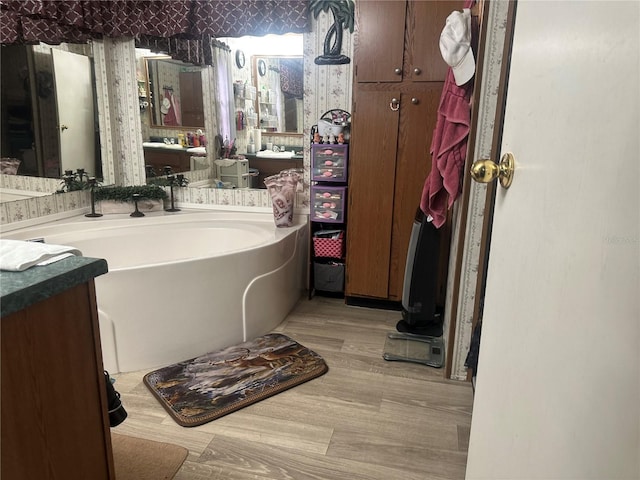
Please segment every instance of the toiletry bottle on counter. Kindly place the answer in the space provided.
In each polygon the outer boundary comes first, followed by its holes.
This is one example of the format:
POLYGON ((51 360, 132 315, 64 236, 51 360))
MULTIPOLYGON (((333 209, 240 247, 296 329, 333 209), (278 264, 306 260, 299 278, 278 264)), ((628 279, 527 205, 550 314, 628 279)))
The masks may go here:
POLYGON ((202 130, 200 129, 199 128, 196 132, 196 136, 198 141, 198 145, 195 146, 200 146, 202 147, 206 146, 206 142, 205 137, 202 130))
POLYGON ((185 135, 183 133, 179 133, 178 136, 178 144, 182 146, 183 147, 187 146, 186 145, 185 135))

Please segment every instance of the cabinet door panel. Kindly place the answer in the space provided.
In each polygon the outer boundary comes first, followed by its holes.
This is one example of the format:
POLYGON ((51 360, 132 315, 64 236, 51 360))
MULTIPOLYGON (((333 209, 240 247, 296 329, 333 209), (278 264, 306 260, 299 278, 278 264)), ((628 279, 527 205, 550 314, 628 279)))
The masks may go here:
POLYGON ((188 127, 194 127, 204 128, 204 113, 202 95, 202 84, 200 72, 180 72, 181 100, 182 125, 188 127))
POLYGON ((393 192, 395 180, 395 170, 399 111, 393 111, 388 107, 392 98, 400 98, 400 92, 363 91, 358 88, 355 93, 355 106, 352 124, 352 143, 350 147, 350 165, 347 218, 347 229, 346 295, 359 295, 383 298, 387 298, 389 265, 391 242, 391 224, 393 216, 393 196, 388 193, 393 192))
POLYGON ((448 66, 442 57, 439 46, 439 39, 446 22, 446 18, 455 10, 462 10, 463 1, 440 1, 409 1, 407 9, 407 30, 406 39, 407 47, 406 70, 407 78, 412 81, 423 82, 444 81, 447 72, 448 66))
POLYGON ((405 266, 411 230, 416 211, 419 206, 424 182, 431 169, 430 147, 437 116, 437 112, 442 88, 442 83, 435 83, 426 89, 401 95, 396 174, 396 184, 394 194, 394 206, 388 294, 390 300, 401 300, 403 288, 405 266))
POLYGON ((356 3, 356 18, 357 24, 354 54, 356 68, 355 73, 356 82, 398 82, 402 81, 403 58, 406 5, 405 1, 361 1, 356 3), (395 73, 395 69, 399 69, 400 73, 395 73))
POLYGON ((8 479, 75 479, 108 480, 114 478, 107 403, 95 301, 95 290, 92 282, 77 286, 2 318, 1 341, 1 395, 2 401, 1 428, 1 477, 8 479))

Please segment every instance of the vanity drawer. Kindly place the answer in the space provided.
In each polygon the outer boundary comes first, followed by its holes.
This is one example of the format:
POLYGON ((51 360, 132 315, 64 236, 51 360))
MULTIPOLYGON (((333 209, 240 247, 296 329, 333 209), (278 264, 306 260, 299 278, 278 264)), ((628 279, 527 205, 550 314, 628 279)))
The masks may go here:
POLYGON ((311 221, 318 222, 343 223, 345 220, 346 198, 346 193, 347 187, 338 187, 319 185, 315 185, 311 187, 311 221))
POLYGON ((347 176, 348 150, 348 144, 312 144, 311 160, 312 170, 311 174, 313 180, 327 182, 347 182, 347 176))

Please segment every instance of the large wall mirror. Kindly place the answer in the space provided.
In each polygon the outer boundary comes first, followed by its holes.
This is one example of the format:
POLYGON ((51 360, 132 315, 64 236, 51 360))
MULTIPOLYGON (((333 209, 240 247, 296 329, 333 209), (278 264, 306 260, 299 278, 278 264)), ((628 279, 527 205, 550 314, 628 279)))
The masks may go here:
POLYGON ((259 128, 266 132, 303 134, 303 97, 304 93, 303 62, 303 56, 256 55, 252 57, 252 82, 257 91, 256 107, 259 128))
MULTIPOLYGON (((303 134, 303 89, 304 85, 303 66, 303 34, 286 34, 284 35, 268 35, 261 37, 248 36, 236 38, 221 38, 235 53, 236 58, 246 58, 246 62, 235 62, 233 70, 233 81, 255 86, 257 94, 251 107, 258 116, 256 127, 270 136, 283 136, 282 140, 286 145, 289 139, 303 134), (267 97, 271 93, 271 98, 267 97)), ((248 113, 249 104, 241 102, 235 105, 248 113)))
POLYGON ((147 74, 147 87, 145 93, 148 97, 148 108, 151 125, 155 127, 186 128, 204 128, 204 115, 201 73, 202 68, 166 57, 151 57, 145 59, 147 74))
MULTIPOLYGON (((50 46, 45 44, 4 46, 2 66, 2 117, 1 125, 2 157, 19 157, 21 162, 17 175, 46 177, 59 180, 66 168, 75 169, 81 165, 63 163, 60 158, 89 160, 91 165, 84 167, 89 175, 102 179, 102 165, 94 83, 91 70, 92 56, 91 48, 90 44, 50 46), (89 98, 81 97, 76 89, 63 82, 56 82, 53 70, 52 48, 68 51, 83 57, 90 66, 88 76, 89 98), (79 123, 64 123, 57 118, 57 91, 64 91, 82 101, 76 111, 82 111, 91 118, 84 122, 94 135, 75 134, 74 129, 79 123), (70 138, 74 146, 80 145, 79 139, 88 139, 89 153, 65 155, 58 144, 60 136, 70 138)), ((157 136, 176 135, 181 131, 194 131, 204 127, 204 123, 194 119, 202 115, 201 68, 157 56, 149 62, 139 63, 138 81, 143 81, 142 91, 132 88, 131 97, 141 102, 140 116, 143 134, 142 142, 148 141, 150 135, 157 136), (170 106, 179 104, 181 121, 179 126, 166 126, 167 98, 170 106), (186 78, 190 78, 197 86, 188 85, 186 78), (187 111, 185 105, 196 105, 187 111), (161 113, 153 118, 151 111, 161 113), (140 99, 143 94, 152 98, 140 99)), ((230 46, 234 60, 237 50, 242 50, 247 62, 241 69, 232 61, 233 80, 251 84, 258 76, 253 77, 254 58, 263 57, 266 66, 272 66, 264 73, 275 74, 283 68, 282 61, 302 62, 302 35, 289 34, 260 37, 223 39, 230 46)), ((301 147, 303 143, 301 106, 302 97, 280 88, 278 94, 284 103, 280 111, 283 117, 278 123, 283 129, 270 127, 267 134, 274 137, 282 136, 282 140, 273 140, 274 144, 301 147), (296 104, 295 121, 291 121, 289 106, 296 104)), ((238 153, 245 153, 250 129, 238 130, 238 153)), ((215 134, 207 131, 209 139, 215 134)), ((274 82, 272 90, 278 91, 274 82)))
MULTIPOLYGON (((246 155, 249 163, 248 167, 259 172, 259 176, 251 177, 249 183, 250 188, 264 188, 263 177, 287 168, 303 168, 304 82, 303 39, 302 34, 289 34, 258 37, 220 38, 221 42, 229 47, 228 63, 234 88, 233 122, 236 126, 235 139, 238 154, 246 155), (261 132, 261 143, 255 146, 256 152, 270 143, 298 152, 294 159, 256 158, 257 154, 251 155, 247 147, 258 138, 253 136, 257 127, 261 132), (235 91, 236 84, 253 86, 257 93, 254 99, 245 94, 244 88, 235 91), (253 113, 258 114, 255 123, 250 123, 247 118, 253 113)), ((187 125, 182 112, 182 125, 169 125, 160 110, 163 102, 165 113, 173 105, 172 98, 176 96, 176 84, 180 89, 180 94, 177 98, 181 108, 185 105, 185 88, 180 73, 197 71, 186 64, 163 57, 140 53, 144 58, 144 67, 149 83, 146 88, 151 96, 150 106, 151 112, 143 118, 153 118, 148 128, 143 128, 144 141, 149 142, 152 136, 158 142, 168 135, 173 135, 181 131, 195 130, 199 125, 187 125)), ((182 173, 186 170, 204 170, 210 167, 210 161, 203 157, 199 159, 173 149, 165 150, 145 144, 145 160, 147 165, 154 166, 154 171, 148 175, 161 175, 162 169, 156 165, 173 165, 173 173, 182 173), (185 157, 178 160, 172 157, 185 157)), ((207 180, 190 182, 188 187, 206 187, 212 184, 207 180)), ((206 131, 208 152, 216 132, 206 131)), ((173 116, 168 114, 170 122, 174 121, 173 116)))
POLYGON ((65 170, 82 168, 91 176, 100 177, 102 172, 99 135, 95 112, 95 88, 92 73, 90 44, 73 45, 69 44, 53 47, 43 44, 33 45, 11 45, 2 47, 1 77, 1 92, 2 116, 0 124, 1 156, 19 160, 17 175, 59 178, 65 170))

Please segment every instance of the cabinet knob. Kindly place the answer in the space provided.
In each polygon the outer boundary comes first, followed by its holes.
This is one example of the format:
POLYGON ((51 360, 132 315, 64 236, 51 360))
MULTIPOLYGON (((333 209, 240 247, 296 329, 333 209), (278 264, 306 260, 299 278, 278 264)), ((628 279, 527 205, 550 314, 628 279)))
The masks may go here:
POLYGON ((400 68, 395 68, 394 73, 397 75, 401 75, 402 73, 402 69, 400 68))
POLYGON ((399 109, 400 103, 398 99, 394 98, 392 98, 389 105, 391 110, 393 111, 397 111, 399 109))
POLYGON ((411 99, 411 103, 415 105, 419 104, 420 102, 418 98, 414 97, 411 99))
POLYGON ((416 67, 413 71, 415 75, 419 75, 423 72, 422 71, 420 68, 416 67))

